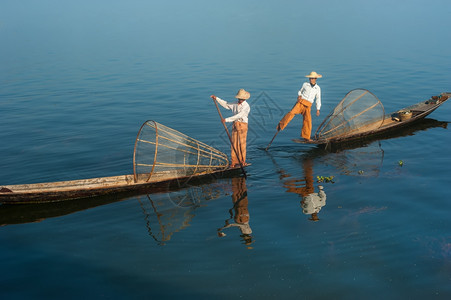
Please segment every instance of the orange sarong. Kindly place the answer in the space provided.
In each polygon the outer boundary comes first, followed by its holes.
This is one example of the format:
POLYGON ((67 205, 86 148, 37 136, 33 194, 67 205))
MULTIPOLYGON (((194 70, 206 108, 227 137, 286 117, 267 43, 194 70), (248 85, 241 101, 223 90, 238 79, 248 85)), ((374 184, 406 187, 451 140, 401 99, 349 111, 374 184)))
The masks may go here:
POLYGON ((239 164, 239 160, 243 165, 246 161, 246 147, 247 139, 248 125, 247 123, 235 121, 232 127, 232 142, 233 146, 231 148, 231 165, 239 164), (235 149, 237 153, 233 150, 235 149))
POLYGON ((312 127, 311 109, 312 103, 304 99, 299 99, 290 111, 281 120, 278 125, 278 130, 283 130, 293 118, 297 114, 302 114, 303 118, 303 124, 301 133, 301 137, 306 139, 310 139, 312 127))

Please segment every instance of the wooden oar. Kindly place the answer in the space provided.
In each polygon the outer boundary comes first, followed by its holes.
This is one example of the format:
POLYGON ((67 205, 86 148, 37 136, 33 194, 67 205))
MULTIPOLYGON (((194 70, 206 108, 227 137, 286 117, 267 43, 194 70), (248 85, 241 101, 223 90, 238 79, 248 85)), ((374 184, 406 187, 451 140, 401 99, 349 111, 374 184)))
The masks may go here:
POLYGON ((225 129, 227 134, 233 150, 239 162, 240 166, 241 169, 245 179, 247 179, 247 175, 245 171, 239 155, 238 154, 232 141, 232 139, 229 132, 224 120, 221 113, 216 99, 212 97, 212 99, 213 99, 219 115, 221 119, 221 123, 222 123, 225 129))
POLYGON ((277 131, 266 148, 265 149, 266 152, 270 146, 277 135, 278 134, 280 130, 277 130, 277 131))

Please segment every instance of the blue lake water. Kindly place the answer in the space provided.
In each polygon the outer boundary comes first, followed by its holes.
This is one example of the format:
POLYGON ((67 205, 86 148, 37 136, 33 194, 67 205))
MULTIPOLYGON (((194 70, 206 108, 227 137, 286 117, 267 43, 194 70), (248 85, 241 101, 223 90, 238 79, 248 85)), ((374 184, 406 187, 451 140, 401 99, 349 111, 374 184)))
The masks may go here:
POLYGON ((32 183, 131 174, 133 149, 137 131, 146 120, 154 120, 228 153, 228 140, 209 95, 213 94, 231 101, 239 88, 249 89, 251 110, 248 141, 248 177, 225 178, 158 194, 21 206, 0 206, 0 295, 2 299, 157 298, 316 298, 450 299, 451 293, 451 204, 448 192, 451 181, 450 133, 451 107, 447 102, 417 127, 394 137, 336 153, 329 153, 290 141, 300 135, 300 117, 296 117, 284 131, 279 133, 268 152, 262 150, 270 141, 283 114, 292 107, 306 74, 314 70, 324 76, 318 82, 322 89, 323 103, 320 117, 313 116, 314 130, 347 92, 358 87, 370 90, 381 100, 388 113, 451 90, 451 34, 447 20, 451 12, 448 1, 226 1, 41 1, 3 1, 0 5, 0 185, 32 183), (326 196, 315 222, 301 196, 311 187, 317 194, 321 185, 326 196), (250 234, 242 234, 234 219, 243 212, 249 215, 250 234), (317 176, 334 176, 334 182, 317 183, 317 176), (235 207, 233 201, 237 195, 247 195, 246 201, 235 207))

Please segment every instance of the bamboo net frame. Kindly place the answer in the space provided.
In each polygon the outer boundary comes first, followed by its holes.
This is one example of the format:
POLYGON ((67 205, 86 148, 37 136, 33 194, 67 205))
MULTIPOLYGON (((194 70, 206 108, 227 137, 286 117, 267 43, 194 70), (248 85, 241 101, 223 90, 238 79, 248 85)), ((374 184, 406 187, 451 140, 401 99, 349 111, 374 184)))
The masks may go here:
POLYGON ((346 95, 335 108, 321 124, 318 128, 315 134, 315 138, 320 139, 328 139, 353 133, 358 132, 363 129, 367 130, 369 126, 373 129, 377 129, 383 124, 385 117, 385 113, 383 105, 376 96, 367 90, 361 89, 355 89, 346 94, 346 95))
POLYGON ((138 133, 135 143, 133 161, 134 178, 135 182, 149 182, 153 178, 174 178, 198 175, 220 170, 225 170, 229 165, 227 155, 212 147, 175 130, 151 120, 147 120, 141 127, 138 133))

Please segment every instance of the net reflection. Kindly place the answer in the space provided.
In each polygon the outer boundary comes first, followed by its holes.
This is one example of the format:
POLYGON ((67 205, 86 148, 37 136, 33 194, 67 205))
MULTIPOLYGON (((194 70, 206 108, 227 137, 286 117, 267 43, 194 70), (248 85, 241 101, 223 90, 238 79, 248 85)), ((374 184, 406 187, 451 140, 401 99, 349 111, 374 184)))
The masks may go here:
POLYGON ((341 151, 324 155, 318 158, 319 163, 330 165, 336 169, 337 174, 349 176, 368 177, 378 177, 384 160, 384 153, 380 141, 376 141, 361 148, 345 149, 341 150, 341 151))
POLYGON ((243 177, 236 177, 232 179, 232 200, 233 206, 229 211, 230 217, 225 220, 225 225, 218 229, 218 237, 225 237, 224 229, 235 227, 239 228, 240 232, 240 237, 242 242, 248 249, 252 249, 251 245, 253 242, 252 234, 252 230, 249 223, 250 219, 250 216, 248 208, 248 196, 247 192, 246 179, 243 177))
POLYGON ((188 226, 193 218, 195 209, 205 204, 205 202, 219 198, 223 189, 219 184, 211 184, 200 186, 194 186, 181 190, 168 193, 146 195, 137 197, 145 217, 147 230, 150 236, 160 245, 164 245, 172 238, 173 234, 182 230, 188 226))

